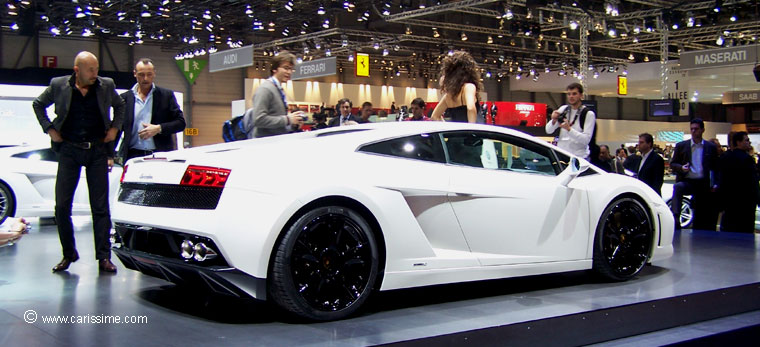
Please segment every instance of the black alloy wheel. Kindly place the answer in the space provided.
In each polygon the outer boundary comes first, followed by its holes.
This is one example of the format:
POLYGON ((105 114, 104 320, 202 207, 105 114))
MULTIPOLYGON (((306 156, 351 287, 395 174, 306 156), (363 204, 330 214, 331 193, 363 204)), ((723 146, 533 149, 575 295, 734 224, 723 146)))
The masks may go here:
POLYGON ((8 186, 2 182, 0 182, 0 224, 2 224, 6 219, 14 214, 15 210, 15 198, 12 192, 8 186))
POLYGON ((369 224, 356 212, 348 208, 337 206, 317 207, 301 216, 287 231, 276 247, 268 282, 270 298, 283 309, 299 317, 317 321, 335 320, 344 318, 355 312, 366 300, 371 293, 378 275, 378 248, 369 224))
POLYGON ((653 244, 654 230, 648 214, 645 208, 638 200, 631 198, 619 198, 611 203, 605 210, 600 219, 594 241, 593 262, 594 269, 605 278, 616 281, 623 281, 634 277, 645 265, 648 261, 653 244))

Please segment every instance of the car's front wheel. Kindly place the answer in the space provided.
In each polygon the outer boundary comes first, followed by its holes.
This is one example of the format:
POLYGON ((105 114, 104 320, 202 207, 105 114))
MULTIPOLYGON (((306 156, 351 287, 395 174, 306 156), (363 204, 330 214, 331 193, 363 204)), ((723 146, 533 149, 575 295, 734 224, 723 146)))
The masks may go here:
POLYGON ((7 218, 12 216, 14 212, 15 208, 15 199, 13 193, 7 185, 0 181, 0 224, 2 224, 7 218))
POLYGON ((379 265, 378 248, 373 234, 369 225, 361 215, 349 208, 338 206, 317 207, 304 214, 293 223, 276 246, 268 282, 268 295, 278 306, 297 316, 311 320, 322 321, 342 319, 354 313, 366 300, 371 293, 378 277, 379 265))
POLYGON ((603 212, 598 225, 594 241, 593 260, 593 267, 598 273, 607 278, 616 281, 622 281, 634 277, 644 266, 648 261, 653 241, 654 231, 650 218, 644 206, 636 199, 626 197, 614 200, 603 212))

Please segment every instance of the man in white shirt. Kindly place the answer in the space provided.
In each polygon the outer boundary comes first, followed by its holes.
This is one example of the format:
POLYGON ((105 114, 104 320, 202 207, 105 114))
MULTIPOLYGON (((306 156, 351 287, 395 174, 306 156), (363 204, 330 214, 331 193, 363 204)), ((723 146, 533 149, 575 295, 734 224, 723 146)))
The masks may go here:
POLYGON ((589 143, 591 142, 594 132, 596 116, 594 112, 585 108, 582 104, 583 96, 583 87, 578 83, 572 83, 566 88, 568 103, 570 105, 564 105, 552 113, 551 119, 546 125, 545 129, 547 134, 551 134, 555 132, 557 128, 561 128, 557 142, 557 146, 570 152, 578 157, 588 159, 590 155, 589 143), (581 116, 583 112, 587 113, 581 125, 581 116))

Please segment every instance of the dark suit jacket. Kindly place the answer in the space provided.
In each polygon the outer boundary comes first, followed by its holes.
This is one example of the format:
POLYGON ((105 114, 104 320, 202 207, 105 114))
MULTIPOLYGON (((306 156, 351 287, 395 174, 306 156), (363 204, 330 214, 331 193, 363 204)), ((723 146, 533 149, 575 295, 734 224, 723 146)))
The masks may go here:
POLYGON ((658 153, 651 151, 646 160, 641 166, 637 173, 637 178, 652 188, 660 196, 664 178, 664 160, 658 153))
MULTIPOLYGON (((340 124, 340 119, 341 115, 337 115, 330 120, 328 124, 328 127, 332 127, 339 126, 340 124)), ((358 123, 359 123, 359 119, 355 116, 353 114, 349 114, 347 121, 354 121, 358 123)))
MULTIPOLYGON (((174 138, 174 134, 185 129, 186 123, 183 114, 175 98, 173 91, 163 88, 154 85, 151 124, 156 124, 161 125, 161 133, 153 136, 156 151, 170 151, 176 149, 176 144, 174 138)), ((131 141, 138 134, 133 133, 134 117, 135 96, 131 89, 121 94, 121 98, 125 101, 125 117, 123 125, 124 137, 122 141, 117 155, 122 158, 126 158, 131 141)))
MULTIPOLYGON (((719 158, 720 166, 720 189, 727 208, 732 208, 738 206, 756 206, 760 200, 759 197, 760 193, 758 185, 758 177, 755 168, 755 162, 747 153, 742 150, 735 149, 726 152, 719 158)), ((750 210, 755 211, 751 207, 750 210)))
MULTIPOLYGON (((718 164, 717 147, 709 141, 703 140, 703 153, 702 160, 704 179, 708 179, 710 182, 710 186, 716 185, 718 181, 718 164)), ((691 140, 686 140, 676 144, 672 158, 669 166, 676 175, 676 181, 680 182, 686 177, 686 173, 682 170, 682 166, 687 163, 693 166, 691 163, 691 140)))
MULTIPOLYGON (((70 84, 70 79, 75 78, 73 74, 69 76, 56 77, 52 79, 50 84, 41 95, 34 100, 32 105, 36 116, 44 132, 52 128, 60 132, 68 114, 72 98, 72 88, 70 84), (46 110, 51 104, 55 104, 55 110, 56 118, 51 121, 49 118, 46 110)), ((107 130, 112 127, 121 129, 124 118, 124 103, 115 90, 115 85, 112 79, 105 77, 98 77, 99 81, 95 90, 100 112, 103 118, 104 127, 104 137, 107 130), (110 117, 109 108, 113 107, 113 118, 110 117)), ((114 149, 114 143, 106 144, 106 148, 110 150, 114 149)))

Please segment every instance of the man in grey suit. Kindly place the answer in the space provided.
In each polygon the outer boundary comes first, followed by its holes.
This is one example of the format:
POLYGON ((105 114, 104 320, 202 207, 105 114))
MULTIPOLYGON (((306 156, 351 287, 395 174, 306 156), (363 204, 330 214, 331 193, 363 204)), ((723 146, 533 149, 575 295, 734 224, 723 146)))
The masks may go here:
POLYGON ((108 172, 114 156, 114 141, 122 125, 124 117, 124 102, 115 90, 115 85, 112 79, 98 76, 99 61, 91 52, 82 51, 75 57, 73 75, 53 78, 50 84, 42 94, 33 101, 34 111, 43 130, 51 137, 53 149, 59 154, 55 191, 55 217, 64 258, 53 268, 53 272, 67 270, 71 263, 79 259, 75 244, 74 231, 71 217, 73 197, 80 178, 81 167, 85 167, 92 215, 96 254, 100 271, 116 272, 116 268, 110 260, 110 234, 111 225, 108 195, 108 172), (55 103, 56 118, 51 122, 47 114, 46 108, 55 103), (113 108, 113 119, 109 116, 110 108, 113 108))
POLYGON ((248 132, 248 136, 257 138, 284 134, 292 132, 300 126, 303 122, 304 113, 300 111, 288 114, 287 102, 283 86, 290 79, 295 63, 295 56, 287 51, 282 51, 271 59, 271 77, 263 81, 253 96, 253 108, 244 116, 244 124, 247 129, 254 129, 248 132))

